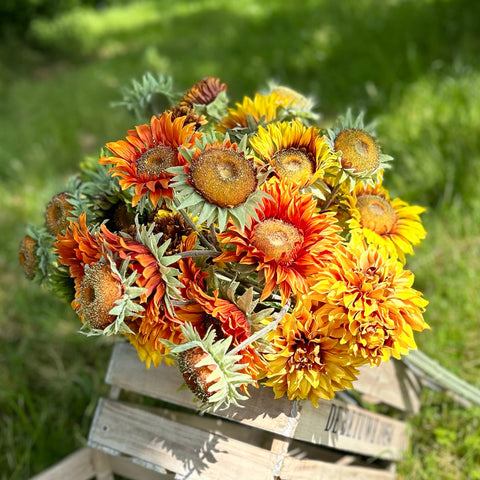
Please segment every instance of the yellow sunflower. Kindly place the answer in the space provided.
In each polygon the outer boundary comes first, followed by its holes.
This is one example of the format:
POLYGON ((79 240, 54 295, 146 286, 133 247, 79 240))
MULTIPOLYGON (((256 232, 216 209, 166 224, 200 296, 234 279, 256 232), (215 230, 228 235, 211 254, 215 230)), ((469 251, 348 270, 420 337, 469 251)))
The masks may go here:
POLYGON ((276 119, 278 114, 279 108, 283 106, 282 98, 276 93, 272 93, 268 95, 262 95, 257 93, 252 100, 250 97, 244 97, 242 103, 236 103, 234 108, 229 108, 228 112, 228 116, 223 119, 216 127, 219 132, 224 133, 228 130, 238 129, 241 130, 250 128, 252 120, 256 127, 260 122, 267 123, 276 119))
POLYGON ((276 399, 286 394, 290 400, 299 399, 308 399, 317 407, 319 398, 332 399, 335 391, 352 388, 352 381, 356 380, 358 371, 346 345, 325 333, 327 324, 319 322, 317 318, 301 304, 297 304, 294 311, 285 315, 275 330, 268 333, 267 338, 270 342, 274 352, 265 355, 269 369, 265 385, 273 388, 276 399))
POLYGON ((191 147, 199 134, 194 133, 196 124, 190 123, 185 124, 185 117, 172 118, 172 112, 167 112, 159 117, 153 116, 149 125, 138 126, 133 130, 129 130, 126 139, 115 142, 110 142, 106 146, 114 155, 100 158, 98 163, 115 165, 110 169, 111 176, 120 177, 119 183, 124 190, 134 185, 135 190, 131 205, 136 206, 142 197, 148 195, 151 204, 155 207, 161 197, 172 199, 172 189, 168 186, 173 175, 167 172, 168 168, 185 164, 184 160, 177 150, 181 146, 191 147))
POLYGON ((292 293, 306 292, 308 288, 307 278, 322 268, 323 264, 330 256, 335 246, 341 239, 334 215, 332 212, 316 213, 316 202, 311 194, 301 194, 298 189, 291 184, 275 180, 262 185, 263 191, 268 194, 257 208, 257 215, 242 230, 230 222, 226 232, 218 235, 219 241, 227 250, 214 260, 220 262, 237 262, 254 266, 264 277, 264 285, 261 300, 265 299, 278 287, 284 304, 292 293))
POLYGON ((364 238, 367 243, 387 249, 389 255, 405 263, 405 254, 413 254, 413 247, 427 236, 419 215, 426 210, 419 206, 412 206, 398 198, 390 200, 388 191, 380 185, 362 187, 360 184, 348 198, 350 218, 348 223, 353 243, 364 238))
POLYGON ((290 122, 283 122, 271 123, 265 128, 260 126, 257 133, 250 140, 250 144, 257 153, 272 166, 276 175, 291 182, 300 187, 310 185, 323 176, 327 167, 336 162, 336 158, 327 144, 323 136, 319 136, 319 129, 315 127, 307 127, 298 120, 290 122))
POLYGON ((383 254, 379 248, 360 242, 356 245, 339 246, 336 254, 328 266, 317 274, 311 288, 310 296, 317 305, 315 316, 328 319, 328 335, 338 339, 349 346, 351 354, 375 366, 393 356, 398 359, 411 348, 416 348, 413 331, 421 331, 429 327, 423 319, 423 312, 428 302, 422 297, 422 293, 412 288, 414 274, 404 269, 401 263, 383 254))

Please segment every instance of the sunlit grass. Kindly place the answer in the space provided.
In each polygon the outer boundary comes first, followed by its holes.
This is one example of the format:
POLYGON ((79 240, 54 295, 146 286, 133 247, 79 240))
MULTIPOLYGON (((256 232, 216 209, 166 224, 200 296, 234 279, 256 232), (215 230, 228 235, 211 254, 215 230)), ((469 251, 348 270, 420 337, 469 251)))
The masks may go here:
MULTIPOLYGON (((340 2, 309 0, 298 2, 248 0, 236 3, 225 0, 116 2, 102 9, 75 9, 50 21, 36 20, 29 35, 34 47, 18 43, 19 52, 0 47, 4 67, 0 71, 0 129, 3 138, 0 153, 0 220, 2 235, 0 254, 0 452, 0 479, 25 479, 84 444, 96 399, 105 392, 103 379, 110 350, 108 344, 78 335, 78 319, 70 308, 37 285, 24 279, 16 261, 17 247, 27 222, 42 223, 45 203, 60 190, 85 155, 97 155, 104 143, 122 138, 134 122, 123 109, 111 109, 110 102, 121 99, 119 88, 148 70, 173 75, 180 91, 206 75, 218 76, 229 84, 229 95, 235 101, 263 86, 272 78, 317 98, 325 121, 349 107, 367 109, 367 121, 377 115, 382 149, 395 157, 393 169, 387 173, 385 183, 393 195, 428 208, 423 216, 428 235, 407 265, 415 274, 415 285, 430 302, 425 318, 433 329, 416 336, 421 348, 463 378, 478 385, 480 363, 477 358, 480 345, 478 278, 480 270, 480 195, 476 186, 480 175, 480 109, 479 42, 480 5, 462 0, 407 0, 340 2)), ((399 469, 403 479, 478 479, 478 412, 447 402, 444 396, 426 393, 421 414, 414 421, 413 446, 399 469)))

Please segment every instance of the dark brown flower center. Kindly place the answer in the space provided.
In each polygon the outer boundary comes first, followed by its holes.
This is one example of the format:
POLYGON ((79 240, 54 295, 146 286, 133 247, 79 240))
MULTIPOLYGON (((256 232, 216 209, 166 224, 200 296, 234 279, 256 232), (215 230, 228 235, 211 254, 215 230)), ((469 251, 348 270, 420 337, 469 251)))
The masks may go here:
POLYGON ((271 257, 277 261, 282 259, 287 260, 292 260, 292 256, 296 249, 298 244, 303 240, 303 237, 296 227, 279 219, 267 219, 256 225, 253 236, 253 245, 264 253, 267 257, 271 257))
POLYGON ((280 178, 285 178, 296 184, 303 185, 309 180, 315 169, 314 164, 310 156, 305 152, 299 149, 293 148, 289 148, 289 149, 278 152, 274 155, 272 159, 275 171, 280 178))
POLYGON ((322 362, 321 347, 320 343, 303 338, 295 344, 295 350, 289 360, 290 368, 298 370, 313 370, 322 372, 325 368, 325 364, 322 362))
POLYGON ((373 172, 380 167, 380 151, 378 146, 372 136, 365 131, 360 129, 347 129, 340 132, 337 136, 334 143, 334 150, 342 152, 341 163, 343 168, 353 170, 355 173, 366 174, 373 172))
POLYGON ((247 159, 240 153, 234 150, 213 147, 206 150, 193 160, 191 164, 191 169, 190 180, 196 190, 205 198, 210 202, 225 208, 241 206, 247 200, 248 196, 254 192, 257 187, 257 181, 254 167, 251 161, 247 159))
POLYGON ((159 145, 143 153, 136 161, 137 173, 146 175, 149 177, 157 177, 164 173, 169 168, 178 165, 178 159, 177 150, 170 146, 159 145))
POLYGON ((81 312, 86 322, 94 329, 104 329, 114 321, 114 317, 108 313, 115 306, 115 302, 122 297, 122 285, 120 281, 112 275, 110 266, 102 262, 98 262, 86 270, 85 275, 81 283, 79 301, 81 308, 81 312))
POLYGON ((68 193, 61 193, 54 196, 47 205, 45 213, 45 221, 48 232, 52 235, 56 235, 63 232, 69 224, 69 218, 72 214, 74 208, 68 200, 72 197, 68 193))
POLYGON ((360 213, 360 223, 363 228, 367 228, 381 235, 389 233, 396 222, 396 214, 390 202, 386 199, 378 195, 363 195, 358 197, 357 202, 357 207, 360 213))

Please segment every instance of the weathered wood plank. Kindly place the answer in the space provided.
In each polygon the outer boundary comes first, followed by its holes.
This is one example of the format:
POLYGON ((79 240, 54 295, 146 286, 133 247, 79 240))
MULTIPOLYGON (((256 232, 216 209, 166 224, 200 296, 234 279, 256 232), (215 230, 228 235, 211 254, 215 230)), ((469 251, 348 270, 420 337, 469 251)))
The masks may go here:
POLYGON ((257 480, 271 480, 272 463, 274 455, 269 451, 226 437, 178 423, 128 405, 105 399, 100 402, 90 431, 89 444, 95 447, 105 447, 112 451, 133 456, 148 464, 156 465, 184 476, 188 475, 189 480, 200 479, 204 480, 237 479, 251 478, 254 471, 257 480))
POLYGON ((114 473, 131 480, 175 480, 175 474, 164 473, 164 474, 152 470, 138 463, 134 463, 138 460, 132 458, 118 455, 119 456, 109 456, 111 467, 114 473))
POLYGON ((405 423, 387 416, 377 414, 365 409, 338 401, 319 400, 317 409, 310 402, 302 402, 301 413, 295 432, 295 438, 317 444, 324 445, 342 450, 388 460, 400 460, 408 444, 407 432, 405 423))
POLYGON ((63 480, 67 479, 72 480, 89 480, 96 477, 96 473, 92 463, 91 450, 90 448, 83 448, 68 456, 56 464, 31 478, 30 480, 63 480))
POLYGON ((280 478, 283 480, 333 480, 395 480, 395 474, 384 470, 362 467, 338 465, 316 460, 302 459, 302 460, 291 457, 286 457, 280 472, 280 478))
POLYGON ((420 406, 420 399, 421 383, 412 372, 408 370, 402 362, 391 358, 390 362, 384 362, 377 367, 373 367, 366 365, 360 368, 360 372, 358 380, 354 384, 355 390, 372 398, 379 402, 384 403, 400 410, 412 413, 418 413, 420 406))
MULTIPOLYGON (((244 408, 231 408, 216 415, 281 435, 356 453, 387 459, 400 459, 407 444, 406 428, 404 423, 369 411, 359 407, 349 406, 339 401, 321 401, 317 409, 308 402, 292 402, 285 398, 274 399, 273 391, 267 388, 251 389, 251 399, 246 402, 244 408)), ((110 384, 179 405, 190 408, 196 408, 191 391, 178 389, 182 384, 182 379, 175 368, 163 365, 147 370, 139 360, 133 347, 125 343, 120 343, 115 346, 106 380, 110 384)))

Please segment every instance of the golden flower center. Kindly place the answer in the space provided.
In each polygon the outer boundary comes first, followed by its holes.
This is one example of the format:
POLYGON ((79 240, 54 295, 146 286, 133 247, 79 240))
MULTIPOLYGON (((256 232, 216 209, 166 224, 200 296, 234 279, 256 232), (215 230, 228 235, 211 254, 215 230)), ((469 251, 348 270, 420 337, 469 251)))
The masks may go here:
POLYGON ((197 157, 192 160, 191 167, 190 180, 196 190, 205 198, 210 202, 224 208, 236 207, 242 205, 247 199, 257 188, 257 181, 255 171, 252 162, 247 159, 240 153, 234 150, 218 147, 214 147, 206 150, 197 157))
POLYGON ((388 200, 378 195, 363 195, 357 198, 357 207, 360 213, 360 222, 362 227, 370 229, 380 235, 390 232, 396 222, 396 215, 392 205, 388 200))
POLYGON ((143 153, 136 161, 137 173, 146 175, 150 177, 157 177, 164 173, 169 168, 178 165, 178 158, 177 151, 174 147, 162 145, 159 145, 143 153))
POLYGON ((355 173, 366 174, 374 171, 378 169, 380 165, 380 151, 378 146, 372 136, 365 131, 360 129, 347 129, 340 132, 335 139, 334 146, 335 151, 342 151, 341 162, 344 169, 352 169, 355 173))
POLYGON ((69 217, 72 215, 73 207, 68 200, 72 197, 66 193, 61 193, 54 196, 47 205, 45 213, 45 222, 48 232, 53 235, 63 232, 69 224, 69 217))
POLYGON ((303 339, 295 345, 295 351, 289 360, 290 368, 298 370, 311 370, 322 371, 325 369, 325 365, 322 361, 321 351, 321 347, 319 343, 310 341, 306 339, 303 339))
POLYGON ((314 164, 308 154, 299 149, 293 148, 289 148, 289 149, 278 152, 274 155, 272 159, 277 175, 281 178, 285 178, 296 184, 304 185, 310 178, 314 171, 314 164))
POLYGON ((279 219, 267 219, 256 225, 253 235, 253 245, 264 253, 267 257, 271 257, 277 261, 281 259, 290 260, 297 246, 303 239, 303 237, 296 227, 279 219))
POLYGON ((94 329, 103 329, 113 322, 114 317, 108 313, 115 306, 115 302, 122 297, 122 285, 120 281, 113 276, 109 265, 102 262, 98 262, 86 270, 85 275, 81 283, 79 302, 81 306, 81 312, 86 322, 94 329))

